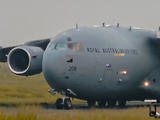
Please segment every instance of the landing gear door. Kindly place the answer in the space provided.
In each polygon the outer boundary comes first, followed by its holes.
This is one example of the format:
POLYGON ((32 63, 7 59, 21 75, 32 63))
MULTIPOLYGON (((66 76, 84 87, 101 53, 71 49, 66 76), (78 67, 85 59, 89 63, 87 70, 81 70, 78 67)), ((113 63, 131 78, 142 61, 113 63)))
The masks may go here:
POLYGON ((104 72, 103 79, 103 83, 105 86, 105 88, 108 88, 110 84, 112 79, 113 71, 112 69, 106 69, 104 72))

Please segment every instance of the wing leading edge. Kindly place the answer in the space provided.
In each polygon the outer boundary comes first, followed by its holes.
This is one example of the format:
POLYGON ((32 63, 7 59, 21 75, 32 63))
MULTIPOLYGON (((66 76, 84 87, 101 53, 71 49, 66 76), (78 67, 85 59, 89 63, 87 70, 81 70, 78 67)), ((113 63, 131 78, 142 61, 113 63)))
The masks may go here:
POLYGON ((37 40, 26 42, 25 43, 21 45, 11 46, 0 46, 0 62, 7 62, 7 56, 12 49, 19 46, 36 46, 41 48, 45 51, 46 48, 50 41, 51 41, 50 38, 45 39, 37 40))

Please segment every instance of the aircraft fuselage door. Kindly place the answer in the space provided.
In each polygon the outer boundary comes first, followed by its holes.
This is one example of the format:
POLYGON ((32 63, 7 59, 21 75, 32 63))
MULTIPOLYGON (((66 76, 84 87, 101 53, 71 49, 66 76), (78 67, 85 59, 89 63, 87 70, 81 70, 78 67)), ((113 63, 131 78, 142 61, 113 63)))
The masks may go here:
POLYGON ((103 81, 105 88, 108 88, 111 82, 112 78, 113 70, 111 69, 107 69, 104 71, 103 80, 103 81))

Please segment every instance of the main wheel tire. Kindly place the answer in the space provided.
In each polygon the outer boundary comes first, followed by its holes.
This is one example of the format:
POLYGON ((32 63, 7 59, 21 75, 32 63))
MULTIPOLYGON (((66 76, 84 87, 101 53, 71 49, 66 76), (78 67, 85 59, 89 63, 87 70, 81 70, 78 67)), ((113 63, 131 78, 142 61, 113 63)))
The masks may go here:
POLYGON ((106 101, 102 101, 104 100, 100 101, 102 100, 98 101, 98 106, 101 107, 105 107, 106 103, 106 101))
POLYGON ((58 109, 62 109, 63 107, 63 100, 60 98, 58 98, 56 102, 56 108, 58 109))
POLYGON ((126 101, 118 101, 118 106, 121 107, 125 107, 126 103, 126 101))
POLYGON ((97 102, 90 100, 87 101, 89 107, 95 107, 95 103, 97 102))
POLYGON ((70 99, 68 98, 64 100, 64 108, 66 109, 70 109, 72 107, 72 103, 70 99))
POLYGON ((116 105, 116 101, 114 100, 110 101, 108 101, 108 107, 115 107, 116 105))

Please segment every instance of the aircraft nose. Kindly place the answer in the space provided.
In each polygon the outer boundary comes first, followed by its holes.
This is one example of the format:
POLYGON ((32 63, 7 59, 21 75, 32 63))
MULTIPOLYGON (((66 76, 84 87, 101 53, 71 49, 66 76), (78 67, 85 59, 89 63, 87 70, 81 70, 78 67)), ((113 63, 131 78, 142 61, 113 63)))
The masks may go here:
POLYGON ((62 75, 64 70, 63 60, 63 56, 55 51, 49 50, 51 51, 45 51, 43 58, 43 63, 42 68, 44 76, 49 85, 53 88, 60 86, 59 83, 61 80, 62 75))

